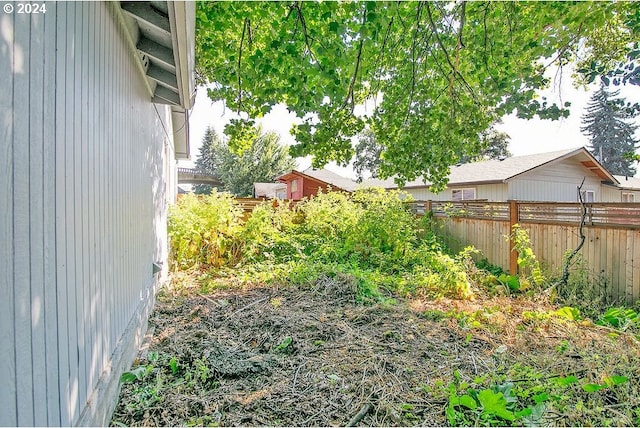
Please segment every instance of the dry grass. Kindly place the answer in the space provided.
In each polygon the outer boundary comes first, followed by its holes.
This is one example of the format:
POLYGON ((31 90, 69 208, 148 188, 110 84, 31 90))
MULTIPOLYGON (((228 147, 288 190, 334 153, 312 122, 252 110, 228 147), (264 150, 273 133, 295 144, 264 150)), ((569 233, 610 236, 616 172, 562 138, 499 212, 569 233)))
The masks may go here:
MULTIPOLYGON (((514 382, 524 401, 527 391, 546 387, 563 395, 547 408, 543 425, 637 425, 640 421, 640 353, 637 340, 632 334, 617 334, 587 321, 572 321, 548 315, 557 309, 543 300, 497 296, 465 301, 443 299, 436 301, 402 300, 393 305, 362 305, 356 301, 356 285, 346 278, 322 279, 306 287, 258 287, 201 295, 194 275, 173 282, 182 285, 164 291, 150 320, 155 333, 149 350, 161 355, 150 374, 141 381, 125 384, 112 422, 116 425, 157 426, 199 425, 224 426, 310 426, 355 425, 371 426, 446 425, 447 388, 457 372, 462 381, 479 386, 508 381, 514 382), (561 390, 551 382, 555 377, 573 375, 585 382, 599 383, 607 375, 626 375, 630 382, 589 395, 577 385, 561 390), (173 374, 166 361, 173 357, 178 366, 173 374)), ((143 355, 139 363, 149 364, 143 355)))

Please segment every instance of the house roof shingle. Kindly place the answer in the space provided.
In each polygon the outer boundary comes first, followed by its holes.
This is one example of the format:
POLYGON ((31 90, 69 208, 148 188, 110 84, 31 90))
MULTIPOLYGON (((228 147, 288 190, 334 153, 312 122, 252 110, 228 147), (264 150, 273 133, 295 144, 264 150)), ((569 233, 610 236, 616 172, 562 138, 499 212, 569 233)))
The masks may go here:
POLYGON ((306 175, 325 182, 333 185, 339 187, 344 190, 351 191, 355 190, 357 183, 349 178, 342 176, 324 168, 320 169, 315 169, 311 167, 301 172, 306 175))
POLYGON ((640 190, 640 178, 636 177, 631 177, 616 175, 613 176, 620 182, 619 187, 626 190, 640 190))
MULTIPOLYGON (((514 177, 554 161, 578 155, 584 158, 586 162, 592 162, 592 156, 582 147, 573 148, 550 152, 528 155, 510 157, 503 160, 494 159, 455 166, 451 166, 448 185, 453 186, 467 184, 484 184, 504 182, 514 177)), ((365 184, 371 186, 379 186, 387 188, 397 188, 393 178, 385 180, 374 179, 366 180, 365 184)), ((429 186, 431 184, 422 179, 418 179, 405 183, 405 188, 429 186)), ((613 176, 596 165, 599 174, 609 178, 613 176)))
POLYGON ((330 185, 345 191, 352 191, 356 189, 357 183, 350 179, 323 168, 321 169, 315 169, 311 167, 303 171, 292 170, 275 178, 278 181, 286 181, 292 179, 296 176, 305 176, 310 178, 330 185))

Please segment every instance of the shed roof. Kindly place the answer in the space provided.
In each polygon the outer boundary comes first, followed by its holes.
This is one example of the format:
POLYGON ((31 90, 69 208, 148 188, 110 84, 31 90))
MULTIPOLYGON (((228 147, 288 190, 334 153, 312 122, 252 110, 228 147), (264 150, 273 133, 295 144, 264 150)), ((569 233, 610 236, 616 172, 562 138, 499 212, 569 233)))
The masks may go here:
MULTIPOLYGON (((510 157, 502 160, 495 159, 459 165, 451 167, 449 177, 448 186, 475 184, 481 184, 502 183, 547 164, 569 158, 575 158, 585 167, 604 180, 617 184, 617 180, 583 147, 574 148, 550 152, 528 155, 510 157)), ((366 184, 372 186, 381 186, 387 188, 398 188, 393 179, 385 180, 367 180, 366 184)), ((418 179, 405 183, 405 188, 427 187, 431 184, 422 179, 418 179)))
POLYGON ((321 182, 346 191, 353 191, 357 186, 356 182, 348 178, 335 173, 324 168, 320 169, 316 169, 311 167, 301 172, 296 170, 293 170, 278 177, 276 177, 276 180, 281 181, 287 181, 297 176, 312 178, 313 180, 321 182))

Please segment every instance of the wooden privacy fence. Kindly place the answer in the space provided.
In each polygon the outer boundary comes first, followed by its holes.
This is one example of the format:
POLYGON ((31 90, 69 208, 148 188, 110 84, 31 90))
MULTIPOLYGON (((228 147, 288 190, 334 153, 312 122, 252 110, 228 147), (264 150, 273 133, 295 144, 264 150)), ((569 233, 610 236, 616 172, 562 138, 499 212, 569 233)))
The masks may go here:
MULTIPOLYGON (((517 256, 510 241, 506 239, 515 223, 520 224, 529 234, 534 252, 543 265, 552 272, 559 272, 562 268, 564 256, 567 250, 575 249, 579 243, 579 226, 584 208, 578 203, 522 202, 518 201, 500 202, 471 201, 467 202, 418 201, 409 204, 418 215, 431 211, 435 217, 442 220, 442 234, 447 244, 456 252, 469 244, 479 249, 490 262, 512 272, 517 271, 517 256)), ((631 305, 640 298, 640 203, 587 203, 583 232, 586 237, 584 245, 580 252, 590 271, 606 288, 608 297, 615 300, 620 299, 631 305)))

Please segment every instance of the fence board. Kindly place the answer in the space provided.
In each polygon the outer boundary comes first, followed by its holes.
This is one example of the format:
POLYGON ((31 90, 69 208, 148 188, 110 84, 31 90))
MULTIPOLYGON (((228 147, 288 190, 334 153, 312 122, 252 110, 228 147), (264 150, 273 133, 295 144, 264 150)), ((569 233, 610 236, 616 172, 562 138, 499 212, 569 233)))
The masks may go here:
POLYGON ((626 265, 626 271, 625 290, 626 294, 625 299, 627 301, 633 301, 633 281, 634 283, 633 268, 634 260, 633 253, 635 244, 634 239, 634 231, 627 231, 627 247, 625 259, 626 265))
MULTIPOLYGON (((509 203, 469 202, 463 203, 459 202, 433 201, 431 205, 435 217, 444 220, 441 232, 447 245, 456 251, 470 244, 483 251, 484 255, 490 262, 509 270, 509 243, 500 237, 508 234, 512 223, 518 222, 529 234, 534 252, 542 263, 553 273, 559 273, 563 265, 563 257, 566 251, 576 248, 579 242, 579 225, 581 217, 581 205, 576 203, 546 203, 514 202, 518 215, 509 217, 509 203)), ((584 225, 585 242, 581 252, 585 264, 594 279, 605 287, 608 298, 632 304, 640 298, 640 203, 596 203, 587 205, 588 223, 584 225)))
POLYGON ((633 242, 633 257, 632 255, 633 266, 632 273, 633 271, 632 291, 631 289, 632 297, 632 301, 637 301, 640 297, 640 286, 637 285, 640 284, 640 230, 634 230, 632 242, 633 242))

